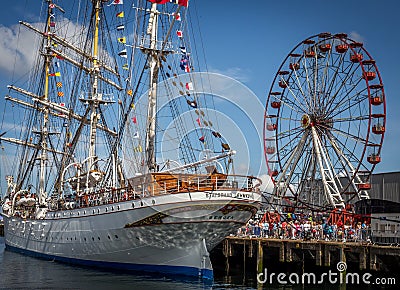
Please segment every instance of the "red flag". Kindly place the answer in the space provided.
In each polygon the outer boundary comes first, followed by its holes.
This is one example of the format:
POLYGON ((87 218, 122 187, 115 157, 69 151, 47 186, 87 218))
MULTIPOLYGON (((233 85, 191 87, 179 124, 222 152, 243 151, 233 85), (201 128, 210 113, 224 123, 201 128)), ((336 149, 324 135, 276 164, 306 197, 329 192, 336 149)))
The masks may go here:
POLYGON ((150 2, 160 4, 164 4, 170 2, 170 0, 147 0, 150 2))
POLYGON ((201 123, 200 118, 197 118, 196 120, 199 126, 201 126, 201 123))
POLYGON ((185 86, 187 90, 193 90, 193 83, 191 82, 187 83, 186 82, 185 86))
POLYGON ((135 115, 132 119, 133 123, 136 124, 137 123, 137 119, 135 115))
POLYGON ((183 35, 181 30, 177 30, 177 32, 176 33, 179 38, 182 38, 183 35))
POLYGON ((181 6, 188 7, 188 0, 180 0, 176 1, 179 2, 177 4, 181 6))
POLYGON ((173 13, 173 17, 174 16, 176 21, 181 21, 181 17, 180 13, 173 13))
POLYGON ((200 140, 203 144, 205 140, 205 139, 204 135, 203 137, 202 135, 199 139, 199 142, 200 140))

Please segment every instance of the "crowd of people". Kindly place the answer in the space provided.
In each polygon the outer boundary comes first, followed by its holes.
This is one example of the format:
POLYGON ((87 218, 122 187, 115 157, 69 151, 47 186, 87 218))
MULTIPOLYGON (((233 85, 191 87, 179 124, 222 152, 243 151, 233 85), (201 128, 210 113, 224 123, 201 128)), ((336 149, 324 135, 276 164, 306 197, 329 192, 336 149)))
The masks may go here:
POLYGON ((370 231, 369 226, 365 221, 352 224, 348 221, 344 224, 340 219, 337 223, 332 223, 326 219, 322 218, 315 221, 312 216, 297 216, 294 214, 285 214, 273 219, 253 220, 252 219, 244 226, 238 229, 237 235, 243 237, 243 236, 282 239, 322 240, 328 241, 359 242, 364 241, 369 242, 370 231))

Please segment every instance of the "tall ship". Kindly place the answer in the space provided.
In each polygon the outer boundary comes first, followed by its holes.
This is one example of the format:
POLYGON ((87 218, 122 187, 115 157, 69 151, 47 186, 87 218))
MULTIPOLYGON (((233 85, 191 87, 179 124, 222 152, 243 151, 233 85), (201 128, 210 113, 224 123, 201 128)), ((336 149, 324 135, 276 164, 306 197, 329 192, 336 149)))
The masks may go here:
POLYGON ((117 269, 197 276, 213 278, 213 271, 209 252, 228 235, 249 220, 259 208, 261 199, 260 180, 253 176, 234 174, 234 152, 224 137, 223 128, 218 127, 213 99, 206 91, 207 77, 199 77, 203 55, 196 55, 194 35, 190 30, 197 22, 189 20, 191 16, 187 0, 170 1, 166 0, 85 0, 67 1, 45 0, 41 8, 42 21, 31 23, 20 21, 21 30, 35 35, 30 48, 35 55, 35 62, 21 79, 22 85, 9 84, 0 136, 0 141, 13 158, 6 168, 7 191, 3 199, 2 210, 6 249, 42 258, 80 265, 117 269))

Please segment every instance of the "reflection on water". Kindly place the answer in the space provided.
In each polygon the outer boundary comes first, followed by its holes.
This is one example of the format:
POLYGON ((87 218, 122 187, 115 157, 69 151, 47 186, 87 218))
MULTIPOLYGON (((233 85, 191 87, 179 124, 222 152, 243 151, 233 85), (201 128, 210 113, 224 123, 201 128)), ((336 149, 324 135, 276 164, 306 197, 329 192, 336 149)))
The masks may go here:
POLYGON ((51 261, 43 260, 8 251, 4 251, 4 239, 0 237, 0 289, 172 289, 176 290, 181 289, 212 289, 212 284, 205 284, 201 280, 180 278, 169 279, 162 276, 148 275, 134 275, 127 273, 112 272, 73 266, 51 261))

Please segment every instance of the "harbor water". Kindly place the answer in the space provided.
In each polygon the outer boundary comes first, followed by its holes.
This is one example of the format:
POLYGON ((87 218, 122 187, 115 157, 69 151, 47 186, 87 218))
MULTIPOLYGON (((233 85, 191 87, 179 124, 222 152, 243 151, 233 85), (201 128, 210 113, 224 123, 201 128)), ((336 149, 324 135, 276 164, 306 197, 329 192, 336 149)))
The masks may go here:
MULTIPOLYGON (((249 271, 243 272, 243 268, 238 265, 232 268, 241 269, 226 277, 222 269, 216 269, 214 282, 207 282, 201 280, 181 277, 168 278, 160 275, 141 274, 101 270, 74 266, 46 260, 38 259, 9 251, 5 249, 4 238, 0 236, 0 289, 153 289, 172 289, 176 290, 185 289, 287 289, 305 289, 302 285, 264 285, 257 287, 256 273, 249 271)), ((341 288, 337 285, 327 285, 306 285, 306 289, 344 289, 382 289, 372 285, 369 287, 359 287, 352 285, 347 285, 347 288, 341 288)))

